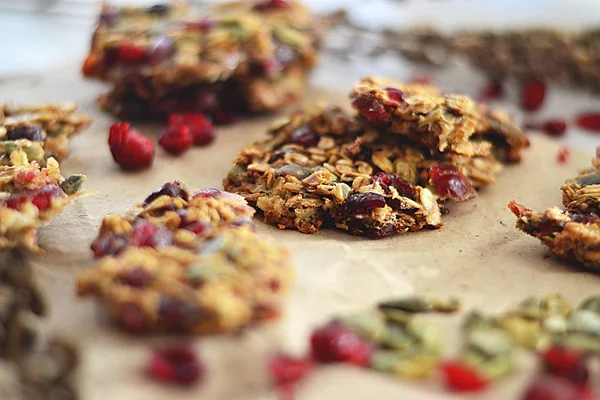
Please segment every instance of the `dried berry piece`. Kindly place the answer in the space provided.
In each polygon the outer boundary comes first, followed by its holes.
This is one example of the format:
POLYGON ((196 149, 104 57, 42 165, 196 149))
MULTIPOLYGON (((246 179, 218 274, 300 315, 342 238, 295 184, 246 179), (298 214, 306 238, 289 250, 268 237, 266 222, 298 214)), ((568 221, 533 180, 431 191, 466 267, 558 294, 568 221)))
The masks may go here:
POLYGON ((166 37, 160 37, 153 40, 149 47, 147 51, 147 62, 152 65, 158 64, 171 58, 175 52, 175 47, 173 42, 170 38, 166 37))
POLYGON ((41 211, 48 209, 52 204, 52 200, 56 198, 65 198, 67 197, 63 190, 57 185, 52 184, 50 185, 46 185, 38 189, 28 190, 11 196, 5 200, 5 203, 8 208, 17 209, 22 204, 29 201, 41 211))
POLYGON ((195 113, 179 113, 175 114, 171 114, 168 121, 169 125, 182 125, 187 126, 193 138, 194 146, 204 146, 209 144, 215 139, 214 127, 207 117, 201 114, 195 113))
POLYGON ((164 326, 171 332, 184 332, 189 330, 189 328, 195 324, 201 316, 201 311, 195 303, 188 301, 162 296, 160 300, 159 309, 160 318, 164 326))
POLYGON ((138 132, 130 128, 129 123, 116 123, 111 126, 109 137, 109 146, 114 160, 125 170, 135 170, 148 168, 152 163, 154 156, 154 146, 152 142, 138 132))
POLYGON ((372 123, 380 125, 385 124, 389 121, 391 115, 391 111, 387 109, 384 105, 373 96, 365 95, 364 96, 356 97, 352 103, 360 115, 372 123))
POLYGON ((194 351, 190 347, 184 346, 174 346, 166 349, 154 351, 152 355, 149 368, 149 372, 151 376, 159 381, 167 383, 174 383, 188 386, 196 384, 203 378, 204 372, 204 367, 194 351))
POLYGON ((318 135, 313 132, 310 128, 306 126, 302 126, 293 132, 290 139, 292 143, 300 145, 304 147, 312 147, 317 145, 319 140, 318 135))
POLYGON ((466 392, 479 391, 485 389, 490 382, 477 371, 465 363, 457 362, 444 362, 442 365, 442 369, 444 376, 446 386, 453 391, 466 392))
POLYGON ((353 332, 347 328, 337 323, 331 323, 323 327, 316 329, 312 334, 310 339, 312 356, 316 361, 326 363, 344 362, 360 366, 365 366, 368 364, 373 348, 371 344, 362 340, 353 332))
POLYGON ((564 146, 562 146, 559 150, 557 154, 557 162, 560 164, 565 164, 568 160, 570 157, 570 153, 571 155, 570 149, 564 146))
POLYGON ((564 120, 557 119, 555 120, 551 120, 545 121, 542 125, 542 130, 549 135, 554 136, 562 136, 566 133, 567 125, 564 120))
POLYGON ((430 168, 429 174, 430 180, 436 189, 438 194, 441 199, 450 199, 458 202, 470 200, 478 195, 469 179, 459 171, 456 167, 440 165, 436 165, 430 168))
POLYGON ((313 364, 310 358, 293 358, 283 354, 279 354, 271 359, 269 367, 274 382, 279 385, 298 382, 308 375, 312 368, 313 364))
POLYGON ((127 245, 127 238, 124 236, 119 236, 109 232, 99 237, 92 243, 91 248, 94 254, 94 257, 101 257, 107 255, 115 255, 119 253, 124 250, 127 245))
POLYGON ((588 387, 574 384, 568 380, 552 376, 539 376, 530 385, 522 397, 523 400, 592 400, 596 399, 594 392, 588 387))
POLYGON ((385 90, 389 98, 399 104, 400 104, 404 103, 405 93, 396 88, 390 87, 386 87, 385 90))
POLYGON ((369 192, 362 194, 353 194, 349 196, 344 203, 347 211, 352 212, 359 212, 361 213, 370 211, 373 209, 384 207, 386 204, 385 199, 382 195, 375 193, 369 192))
POLYGON ((378 183, 384 190, 388 191, 390 186, 395 188, 400 196, 406 197, 414 199, 415 193, 414 188, 411 183, 395 174, 391 173, 377 172, 371 179, 371 183, 378 183))
POLYGON ((129 245, 137 247, 149 247, 156 248, 169 246, 172 242, 172 235, 170 231, 164 227, 160 227, 148 221, 140 219, 134 225, 130 236, 129 245))
POLYGON ((121 275, 120 281, 126 285, 137 288, 143 288, 147 286, 151 281, 151 277, 149 273, 145 269, 141 268, 135 268, 135 269, 128 271, 121 275))
POLYGON ((46 133, 40 125, 34 124, 30 124, 26 125, 22 125, 16 126, 7 131, 6 138, 9 140, 13 140, 26 139, 32 141, 44 141, 46 138, 46 133))
POLYGON ((504 89, 501 83, 496 80, 492 80, 482 89, 479 97, 481 101, 488 101, 498 99, 504 96, 504 89))
POLYGON ((191 147, 194 143, 194 139, 187 125, 169 125, 163 132, 159 140, 159 144, 168 152, 173 155, 180 155, 191 147))
POLYGON ((288 0, 262 0, 254 6, 254 9, 259 10, 272 10, 291 7, 288 0))
POLYGON ((187 201, 188 201, 190 196, 187 187, 181 181, 177 181, 165 183, 160 189, 153 192, 144 200, 144 204, 148 204, 150 203, 159 197, 165 195, 171 197, 179 197, 187 201))
POLYGON ((585 384, 588 380, 589 372, 586 360, 580 353, 572 349, 558 347, 554 347, 545 351, 542 355, 545 371, 550 374, 562 377, 578 384, 585 384))
POLYGON ((544 102, 545 96, 546 88, 544 83, 539 81, 532 81, 525 84, 522 89, 521 96, 521 104, 522 108, 528 111, 534 111, 540 108, 544 102))
POLYGON ((130 332, 134 333, 143 331, 146 323, 145 317, 140 307, 134 304, 124 304, 118 311, 117 320, 118 320, 122 328, 130 332))
POLYGON ((581 128, 589 131, 600 132, 600 113, 592 112, 587 112, 579 114, 576 118, 576 125, 581 128))
POLYGON ((116 48, 116 56, 117 60, 120 64, 127 65, 135 65, 144 63, 148 60, 148 56, 147 51, 143 48, 138 46, 131 43, 124 43, 116 48))

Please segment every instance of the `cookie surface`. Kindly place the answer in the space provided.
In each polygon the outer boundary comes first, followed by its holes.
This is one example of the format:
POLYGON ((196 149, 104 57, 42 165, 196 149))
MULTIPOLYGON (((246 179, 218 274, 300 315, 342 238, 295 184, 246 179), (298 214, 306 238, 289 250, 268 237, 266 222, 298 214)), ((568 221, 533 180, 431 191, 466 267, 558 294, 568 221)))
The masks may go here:
POLYGON ((254 232, 251 220, 254 210, 239 196, 213 189, 199 191, 192 194, 181 182, 172 182, 165 185, 125 216, 110 216, 105 218, 98 237, 92 246, 96 256, 102 258, 95 267, 81 274, 78 281, 78 295, 94 295, 102 299, 114 320, 125 329, 136 332, 186 332, 195 333, 234 332, 253 322, 278 316, 282 296, 289 288, 294 274, 288 252, 272 242, 262 238, 254 232))

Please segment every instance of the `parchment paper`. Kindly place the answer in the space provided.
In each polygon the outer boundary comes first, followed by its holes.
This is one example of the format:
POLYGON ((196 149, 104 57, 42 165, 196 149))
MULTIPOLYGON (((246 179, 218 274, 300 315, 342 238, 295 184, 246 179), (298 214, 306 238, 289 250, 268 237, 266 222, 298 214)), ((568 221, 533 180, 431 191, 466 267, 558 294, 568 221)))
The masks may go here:
MULTIPOLYGON (((89 176, 84 189, 94 193, 77 201, 60 216, 40 231, 40 242, 46 254, 31 257, 51 305, 50 330, 68 332, 78 338, 84 351, 84 362, 80 375, 83 400, 244 399, 264 399, 275 398, 269 390, 266 369, 267 356, 278 350, 299 354, 305 351, 310 330, 336 313, 366 308, 382 298, 410 294, 459 296, 465 303, 465 310, 473 308, 495 312, 515 304, 529 295, 541 295, 559 291, 574 302, 600 292, 598 276, 575 268, 551 257, 543 245, 513 228, 515 219, 505 205, 514 198, 531 207, 540 209, 552 204, 560 204, 560 184, 579 169, 588 166, 592 153, 575 151, 566 166, 556 164, 557 144, 540 137, 532 137, 532 146, 521 165, 507 168, 495 184, 483 191, 478 198, 465 204, 452 204, 443 229, 400 235, 377 241, 352 236, 336 231, 323 231, 313 235, 304 235, 294 231, 282 231, 257 221, 258 230, 291 249, 296 263, 297 278, 282 320, 251 329, 238 337, 178 338, 191 341, 200 351, 208 369, 206 382, 194 389, 187 390, 161 386, 145 377, 144 368, 149 356, 149 346, 164 343, 169 338, 140 338, 124 334, 112 328, 92 300, 79 300, 74 297, 74 280, 76 272, 93 264, 89 247, 104 214, 122 212, 168 180, 183 179, 192 188, 219 187, 238 149, 262 137, 272 116, 257 118, 220 129, 215 144, 205 148, 195 148, 179 158, 169 157, 158 147, 153 169, 138 173, 122 173, 111 159, 107 143, 108 127, 115 120, 98 111, 94 103, 96 96, 105 90, 101 85, 82 81, 75 66, 40 76, 26 76, 0 84, 0 99, 24 102, 75 101, 95 119, 93 126, 73 141, 71 155, 63 164, 64 174, 81 172, 89 176)), ((298 387, 297 398, 314 400, 351 399, 432 399, 455 398, 437 384, 438 380, 414 382, 344 366, 321 367, 298 387)), ((519 352, 519 369, 516 374, 473 398, 511 399, 519 396, 534 369, 533 358, 519 352)), ((464 312, 457 316, 437 317, 443 329, 446 353, 450 355, 458 351, 460 318, 464 312)), ((346 104, 345 93, 327 93, 310 87, 306 101, 326 99, 346 104)), ((143 127, 139 130, 156 138, 156 127, 143 127)))

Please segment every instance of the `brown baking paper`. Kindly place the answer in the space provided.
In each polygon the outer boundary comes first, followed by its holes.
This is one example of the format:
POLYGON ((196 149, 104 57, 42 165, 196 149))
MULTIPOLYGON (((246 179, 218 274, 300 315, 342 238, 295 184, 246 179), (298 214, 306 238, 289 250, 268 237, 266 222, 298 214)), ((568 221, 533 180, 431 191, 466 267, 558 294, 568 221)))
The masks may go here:
MULTIPOLYGON (((528 296, 559 292, 576 303, 586 296, 600 293, 599 277, 552 258, 540 242, 514 229, 515 218, 506 207, 511 198, 538 210, 560 202, 560 184, 589 163, 593 152, 574 151, 567 165, 557 165, 558 144, 535 136, 522 164, 506 168, 496 184, 482 191, 476 200, 461 204, 451 204, 442 229, 403 234, 381 240, 371 240, 334 231, 323 231, 312 235, 280 230, 257 221, 257 230, 291 249, 295 260, 297 277, 281 320, 249 329, 237 337, 220 336, 176 339, 190 342, 199 350, 208 370, 205 381, 194 389, 183 389, 161 386, 144 375, 151 346, 166 343, 168 338, 141 338, 125 334, 113 328, 93 299, 76 299, 74 282, 77 272, 93 264, 89 246, 105 213, 122 213, 166 181, 180 179, 188 183, 190 188, 220 187, 238 150, 265 135, 265 129, 274 116, 260 117, 218 129, 216 141, 210 147, 193 149, 180 157, 171 157, 158 147, 156 160, 150 170, 137 173, 122 173, 110 156, 107 141, 108 129, 114 119, 98 110, 93 101, 104 89, 102 85, 82 80, 74 67, 40 76, 26 76, 0 84, 0 98, 17 102, 75 101, 95 119, 93 125, 73 141, 71 155, 62 165, 65 174, 84 173, 88 178, 84 188, 91 194, 78 200, 60 216, 40 230, 39 240, 46 253, 31 258, 50 303, 49 330, 70 333, 79 339, 84 357, 80 375, 82 400, 245 399, 275 399, 275 394, 268 389, 267 357, 279 350, 298 355, 306 351, 310 329, 337 313, 365 308, 386 297, 414 294, 424 295, 457 296, 465 302, 464 311, 454 316, 437 317, 443 330, 446 355, 456 354, 460 346, 459 328, 461 316, 472 307, 493 313, 514 305, 528 296)), ((323 400, 342 399, 432 399, 457 398, 445 391, 436 375, 427 380, 414 382, 347 366, 329 366, 320 368, 297 387, 297 399, 323 400)), ((506 399, 518 398, 535 369, 534 358, 519 350, 517 372, 474 398, 506 399)), ((347 104, 345 93, 333 94, 309 88, 307 102, 323 99, 347 104)), ((156 139, 157 127, 138 126, 140 130, 156 139)))

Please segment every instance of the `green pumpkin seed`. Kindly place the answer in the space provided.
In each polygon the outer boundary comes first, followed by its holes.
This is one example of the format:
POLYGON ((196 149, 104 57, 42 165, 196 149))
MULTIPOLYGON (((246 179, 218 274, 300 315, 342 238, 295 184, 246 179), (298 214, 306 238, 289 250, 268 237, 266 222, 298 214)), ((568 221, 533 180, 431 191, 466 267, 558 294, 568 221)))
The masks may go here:
POLYGON ((388 322, 402 326, 405 326, 412 317, 411 314, 401 310, 393 309, 385 309, 385 308, 381 310, 384 316, 388 322))
POLYGON ((342 316, 339 320, 340 322, 364 339, 372 341, 377 341, 384 337, 386 333, 386 325, 383 317, 380 313, 372 312, 370 313, 354 314, 342 316))
POLYGON ((571 314, 567 322, 567 327, 570 332, 579 332, 584 333, 590 335, 600 336, 600 316, 594 312, 589 310, 577 310, 571 314))
POLYGON ((533 321, 529 319, 518 316, 505 316, 500 321, 501 325, 510 333, 515 343, 528 348, 535 349, 539 347, 543 341, 541 327, 538 321, 533 321))
POLYGON ((582 333, 571 333, 560 338, 556 338, 555 343, 560 345, 578 350, 585 353, 600 353, 600 338, 582 333))
POLYGON ((565 318, 561 316, 553 316, 544 320, 542 326, 544 331, 548 332, 548 333, 557 335, 564 334, 567 330, 567 322, 565 318))
POLYGON ((396 350, 376 350, 372 355, 369 362, 371 368, 381 372, 393 372, 397 364, 398 364, 404 360, 405 356, 403 353, 396 350))
POLYGON ((291 175, 295 177, 300 180, 305 178, 312 174, 313 171, 312 168, 307 167, 296 164, 287 164, 277 169, 277 172, 282 175, 291 175))
POLYGON ((513 350, 513 342, 509 335, 502 329, 474 329, 467 332, 467 346, 483 353, 488 356, 495 356, 508 353, 513 350))
POLYGON ((476 311, 471 311, 465 318, 461 327, 466 330, 480 328, 491 328, 499 326, 498 322, 494 317, 485 316, 480 313, 476 311))
POLYGON ((600 184, 600 172, 598 172, 588 175, 587 175, 579 179, 577 183, 581 186, 583 187, 592 185, 596 185, 600 184))
POLYGON ((238 186, 242 185, 243 181, 243 177, 247 174, 247 169, 244 167, 238 164, 234 164, 230 170, 228 174, 228 178, 232 180, 233 183, 237 186, 238 186))
POLYGON ((76 174, 70 176, 63 181, 60 185, 61 189, 68 195, 72 195, 79 192, 86 178, 85 175, 76 174))
POLYGON ((502 354, 485 360, 485 361, 478 365, 478 369, 486 376, 492 379, 498 379, 504 377, 508 375, 513 371, 514 367, 510 354, 502 354))
POLYGON ((388 309, 404 311, 404 312, 413 313, 426 312, 433 311, 433 305, 428 301, 423 298, 417 297, 409 297, 393 300, 385 301, 378 304, 379 309, 384 310, 388 309))
POLYGON ((430 322, 417 320, 410 320, 406 327, 406 332, 418 341, 423 349, 432 350, 436 351, 440 349, 441 343, 440 331, 436 325, 430 322))
POLYGON ((371 368, 383 372, 394 373, 404 377, 413 378, 422 378, 428 375, 438 364, 440 356, 436 353, 416 349, 416 350, 399 351, 393 350, 380 350, 375 352, 372 356, 370 362, 371 368))
POLYGON ((595 312, 595 313, 600 315, 600 296, 593 296, 586 299, 579 305, 578 309, 589 310, 595 312))
POLYGON ((413 347, 415 344, 415 338, 406 332, 404 328, 394 324, 388 324, 386 329, 385 336, 381 340, 381 344, 382 346, 394 349, 405 349, 413 347))

